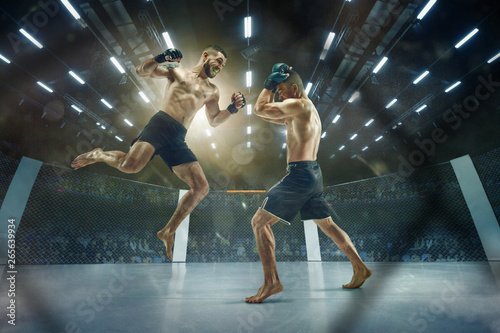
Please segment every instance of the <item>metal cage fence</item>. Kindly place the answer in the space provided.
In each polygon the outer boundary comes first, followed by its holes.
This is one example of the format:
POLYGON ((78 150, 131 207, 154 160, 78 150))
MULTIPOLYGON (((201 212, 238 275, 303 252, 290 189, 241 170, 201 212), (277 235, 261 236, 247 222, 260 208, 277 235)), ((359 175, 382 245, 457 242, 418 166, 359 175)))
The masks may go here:
POLYGON ((30 195, 23 217, 16 234, 17 258, 19 264, 69 264, 166 262, 164 245, 156 238, 155 231, 159 230, 166 224, 176 208, 178 200, 178 190, 130 181, 112 177, 73 171, 45 164, 41 168, 30 195))
MULTIPOLYGON (((94 174, 43 164, 38 174, 16 234, 17 264, 63 264, 167 262, 163 243, 156 238, 156 232, 164 226, 175 211, 179 198, 179 190, 94 174)), ((436 166, 417 169, 409 176, 389 175, 347 184, 325 187, 324 194, 330 206, 333 220, 349 234, 364 261, 398 261, 402 262, 421 261, 483 261, 486 257, 450 162, 436 166)), ((251 225, 252 217, 266 196, 260 193, 236 194, 212 190, 191 214, 186 262, 238 262, 260 261, 251 225)), ((278 222, 272 228, 276 241, 276 260, 281 261, 307 261, 304 225, 297 215, 290 226, 278 222)), ((500 148, 473 159, 486 191, 498 218, 499 196, 499 176, 500 148)), ((0 190, 3 200, 19 162, 0 154, 0 190)), ((318 231, 322 261, 343 261, 348 260, 330 238, 318 231)))
POLYGON ((10 184, 14 176, 20 161, 13 159, 1 152, 0 153, 0 206, 5 197, 10 184))
MULTIPOLYGON (((395 262, 426 261, 482 261, 486 258, 471 216, 450 163, 415 170, 411 175, 405 178, 395 174, 327 188, 324 193, 332 208, 332 216, 339 226, 347 231, 364 261, 391 261, 395 262)), ((347 260, 345 256, 331 240, 320 233, 322 260, 327 261, 347 260)))

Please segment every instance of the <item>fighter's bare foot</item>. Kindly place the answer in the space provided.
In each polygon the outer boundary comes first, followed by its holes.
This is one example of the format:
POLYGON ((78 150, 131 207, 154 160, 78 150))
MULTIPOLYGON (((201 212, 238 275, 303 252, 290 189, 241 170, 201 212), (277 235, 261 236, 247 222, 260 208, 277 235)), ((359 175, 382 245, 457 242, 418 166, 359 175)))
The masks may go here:
POLYGON ((343 288, 352 289, 358 288, 362 286, 366 280, 367 279, 372 275, 372 271, 368 268, 364 268, 359 271, 355 273, 354 274, 350 283, 346 284, 342 286, 343 288))
POLYGON ((277 284, 269 285, 263 284, 259 290, 254 296, 248 297, 246 298, 246 302, 249 303, 260 303, 269 297, 280 292, 284 289, 283 285, 279 282, 275 283, 277 284))
POLYGON ((103 152, 101 148, 97 148, 91 151, 80 155, 75 158, 71 165, 71 167, 75 169, 75 170, 90 164, 97 162, 97 159, 96 159, 99 154, 103 152))
POLYGON ((174 241, 174 237, 175 233, 171 233, 167 230, 162 230, 161 229, 157 234, 158 238, 164 242, 166 248, 166 252, 169 259, 172 261, 173 257, 172 248, 174 241))

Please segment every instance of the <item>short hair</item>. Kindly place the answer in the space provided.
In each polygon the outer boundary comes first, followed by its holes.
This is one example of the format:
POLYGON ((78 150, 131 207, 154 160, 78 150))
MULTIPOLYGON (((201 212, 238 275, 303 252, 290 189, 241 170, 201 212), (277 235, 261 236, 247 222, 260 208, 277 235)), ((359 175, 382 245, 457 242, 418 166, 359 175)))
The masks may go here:
POLYGON ((293 84, 296 84, 298 86, 299 92, 304 93, 304 89, 303 82, 300 76, 296 71, 292 70, 288 70, 288 73, 291 75, 283 82, 289 90, 293 84))
POLYGON ((216 52, 221 52, 225 57, 227 60, 228 56, 226 52, 221 46, 213 44, 211 44, 206 47, 203 52, 207 51, 208 52, 211 54, 218 53, 216 52))

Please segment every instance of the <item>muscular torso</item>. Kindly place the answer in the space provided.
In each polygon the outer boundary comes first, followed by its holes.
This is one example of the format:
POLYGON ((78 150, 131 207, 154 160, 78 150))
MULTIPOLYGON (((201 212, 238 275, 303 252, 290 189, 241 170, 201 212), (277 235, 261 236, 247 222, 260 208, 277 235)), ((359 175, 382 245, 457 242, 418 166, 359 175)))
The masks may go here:
POLYGON ((218 92, 217 87, 209 82, 208 79, 202 79, 188 69, 181 67, 170 70, 172 77, 167 85, 161 106, 161 110, 165 112, 175 119, 185 127, 189 128, 197 112, 202 108, 204 104, 217 96, 218 92))
POLYGON ((306 161, 316 160, 318 151, 321 133, 321 122, 316 109, 310 100, 301 100, 303 108, 303 112, 294 117, 289 117, 285 119, 285 123, 287 130, 287 162, 306 161))

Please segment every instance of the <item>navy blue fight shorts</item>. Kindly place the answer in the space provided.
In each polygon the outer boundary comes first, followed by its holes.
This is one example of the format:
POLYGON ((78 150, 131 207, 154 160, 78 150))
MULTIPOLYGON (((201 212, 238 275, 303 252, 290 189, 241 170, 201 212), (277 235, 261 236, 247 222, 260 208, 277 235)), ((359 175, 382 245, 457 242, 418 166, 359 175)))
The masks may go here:
POLYGON ((297 162, 290 162, 287 166, 287 174, 276 184, 269 190, 261 208, 278 218, 289 223, 300 211, 301 220, 317 220, 327 218, 331 216, 329 208, 323 195, 323 182, 321 169, 319 165, 316 161, 301 161, 297 162))
POLYGON ((158 111, 150 120, 144 129, 136 139, 132 141, 131 146, 138 140, 147 142, 154 146, 155 152, 152 157, 159 155, 171 170, 175 166, 191 162, 197 161, 196 157, 188 147, 185 141, 187 130, 184 126, 169 115, 162 111, 158 111))

